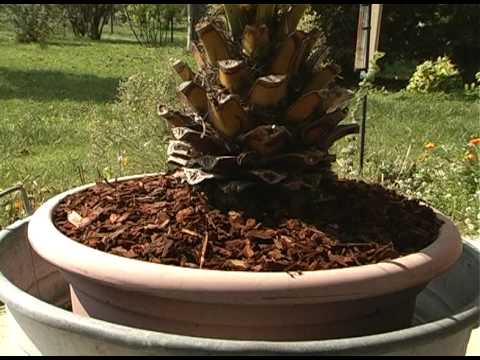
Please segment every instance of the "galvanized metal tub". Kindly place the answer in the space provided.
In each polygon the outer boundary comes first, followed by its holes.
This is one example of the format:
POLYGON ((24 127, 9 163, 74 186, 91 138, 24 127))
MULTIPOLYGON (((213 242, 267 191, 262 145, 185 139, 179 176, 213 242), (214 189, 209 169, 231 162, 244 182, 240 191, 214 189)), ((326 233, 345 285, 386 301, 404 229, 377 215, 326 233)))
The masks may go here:
POLYGON ((479 325, 480 273, 480 252, 474 247, 465 242, 463 256, 454 268, 432 282, 417 298, 414 326, 397 331, 368 336, 330 340, 285 342, 265 341, 239 341, 191 337, 143 330, 79 316, 65 309, 69 302, 69 289, 59 272, 31 251, 27 238, 28 218, 15 223, 0 233, 0 299, 8 305, 8 338, 12 351, 18 354, 39 355, 273 355, 281 354, 286 355, 464 355, 472 329, 479 325))

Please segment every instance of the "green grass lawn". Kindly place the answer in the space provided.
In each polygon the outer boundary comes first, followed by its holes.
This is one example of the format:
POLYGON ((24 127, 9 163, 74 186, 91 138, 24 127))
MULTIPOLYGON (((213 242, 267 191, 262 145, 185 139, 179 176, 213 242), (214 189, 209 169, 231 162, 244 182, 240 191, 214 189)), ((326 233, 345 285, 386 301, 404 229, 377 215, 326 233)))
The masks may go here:
MULTIPOLYGON (((37 198, 40 202, 47 196, 79 182, 79 168, 91 169, 94 165, 88 163, 89 136, 87 128, 93 111, 100 113, 108 108, 115 101, 119 82, 138 72, 151 73, 158 67, 166 66, 168 58, 182 56, 185 34, 182 30, 175 34, 175 42, 160 48, 146 48, 136 43, 126 30, 117 28, 113 36, 107 31, 101 41, 77 40, 70 36, 54 38, 44 49, 36 44, 17 44, 14 40, 14 34, 6 30, 0 32, 0 190, 21 181, 32 193, 45 195, 37 198)), ((0 224, 5 224, 5 214, 0 224)))
MULTIPOLYGON (((385 186, 396 189, 407 195, 419 198, 452 217, 466 234, 479 235, 480 215, 480 167, 478 159, 479 146, 468 145, 471 138, 479 138, 480 126, 480 105, 477 101, 459 96, 410 94, 405 92, 386 94, 373 94, 369 98, 364 170, 363 175, 366 180, 380 183, 385 186), (472 159, 468 154, 476 154, 476 159, 472 159)), ((358 173, 359 155, 357 141, 352 142, 349 149, 348 140, 342 140, 339 146, 347 144, 343 152, 339 148, 339 171, 347 176, 354 176, 358 173)))
MULTIPOLYGON (((6 30, 0 32, 0 190, 21 181, 32 196, 36 206, 52 195, 84 181, 95 181, 100 158, 104 155, 106 163, 115 164, 119 148, 130 154, 144 150, 136 165, 124 162, 121 169, 111 167, 111 175, 128 174, 159 168, 150 165, 163 162, 162 128, 153 123, 148 129, 144 120, 164 91, 171 101, 175 98, 170 81, 164 78, 174 76, 168 64, 170 58, 187 57, 184 48, 185 32, 176 32, 176 42, 160 48, 146 48, 136 44, 126 29, 118 29, 111 36, 107 29, 102 41, 77 40, 70 36, 54 38, 44 49, 35 44, 16 44, 13 33, 6 30), (119 98, 118 85, 129 78, 122 91, 119 98), (160 144, 152 148, 147 144, 160 144), (97 156, 91 156, 93 148, 97 156), (140 73, 141 77, 130 77, 140 73)), ((459 96, 435 95, 415 95, 399 93, 375 93, 369 97, 369 111, 364 178, 369 181, 376 181, 412 196, 420 197, 453 218, 465 234, 478 234, 480 220, 478 179, 480 175, 478 162, 466 159, 469 138, 480 136, 479 129, 480 111, 478 102, 459 96), (433 149, 424 148, 427 143, 433 143, 433 149)), ((343 140, 337 147, 339 173, 345 176, 356 176, 358 165, 357 140, 343 140)), ((0 228, 22 214, 15 207, 15 198, 0 200, 0 228)))

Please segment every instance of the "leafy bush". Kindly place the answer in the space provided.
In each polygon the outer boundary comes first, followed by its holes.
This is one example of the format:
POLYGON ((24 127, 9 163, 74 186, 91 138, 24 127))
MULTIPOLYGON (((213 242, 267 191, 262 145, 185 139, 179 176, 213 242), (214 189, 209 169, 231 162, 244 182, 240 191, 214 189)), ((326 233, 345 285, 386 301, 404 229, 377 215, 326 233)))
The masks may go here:
POLYGON ((164 123, 157 114, 158 99, 166 100, 170 106, 176 103, 176 83, 169 69, 157 69, 150 74, 141 73, 131 76, 120 84, 117 102, 111 107, 105 110, 109 114, 93 114, 89 129, 91 141, 91 151, 90 158, 95 165, 99 166, 98 170, 106 177, 120 176, 130 174, 148 172, 157 172, 165 168, 166 152, 166 131, 164 123))
POLYGON ((310 27, 314 26, 322 31, 325 36, 326 41, 326 45, 329 49, 329 58, 335 63, 341 66, 342 71, 341 76, 348 82, 356 82, 358 79, 358 74, 353 71, 357 26, 359 4, 326 4, 321 3, 311 5, 312 12, 306 20, 310 27))
MULTIPOLYGON (((388 94, 369 92, 365 155, 365 159, 362 178, 367 181, 378 183, 397 190, 404 194, 424 200, 454 220, 459 226, 463 235, 480 236, 480 135, 478 127, 478 106, 460 94, 448 94, 440 92, 426 94, 403 91, 388 94)), ((341 177, 358 178, 359 162, 359 138, 352 137, 338 141, 336 171, 341 177)))
POLYGON ((446 92, 461 89, 462 85, 462 79, 459 72, 450 59, 446 56, 442 57, 438 57, 436 61, 428 60, 418 66, 417 67, 415 72, 410 79, 407 88, 408 91, 420 92, 424 93, 440 91, 446 92))
POLYGON ((480 98, 480 71, 475 74, 475 82, 470 83, 470 84, 467 83, 464 85, 465 89, 465 94, 474 98, 480 98))
MULTIPOLYGON (((425 144, 424 151, 417 156, 410 156, 410 147, 405 154, 395 153, 391 151, 379 151, 368 155, 364 170, 364 180, 382 185, 395 190, 409 197, 420 199, 451 217, 460 227, 463 233, 475 236, 480 235, 480 163, 478 158, 480 139, 474 138, 464 147, 451 144, 440 145, 431 143, 425 144)), ((357 166, 352 160, 358 156, 358 147, 352 139, 344 149, 337 160, 338 173, 345 177, 356 178, 357 174, 357 166)))
POLYGON ((16 36, 18 42, 37 42, 44 43, 53 32, 58 23, 61 18, 61 11, 58 6, 50 4, 11 4, 6 6, 6 10, 7 16, 13 25, 16 36))

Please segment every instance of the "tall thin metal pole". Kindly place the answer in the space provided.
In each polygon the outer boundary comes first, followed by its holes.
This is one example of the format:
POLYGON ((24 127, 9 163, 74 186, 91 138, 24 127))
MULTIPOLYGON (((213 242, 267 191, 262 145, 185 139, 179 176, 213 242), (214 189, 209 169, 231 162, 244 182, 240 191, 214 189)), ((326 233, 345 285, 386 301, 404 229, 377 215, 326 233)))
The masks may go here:
POLYGON ((203 4, 187 4, 188 23, 187 46, 187 50, 190 51, 191 49, 192 43, 197 40, 198 40, 197 35, 195 31, 195 26, 199 19, 201 15, 201 5, 203 4))
MULTIPOLYGON (((364 69, 361 73, 361 77, 365 78, 367 75, 369 67, 370 47, 370 41, 371 19, 371 4, 363 4, 360 6, 367 6, 366 19, 364 20, 362 30, 366 32, 365 41, 365 58, 364 69)), ((366 125, 367 111, 367 94, 365 94, 363 98, 362 109, 362 119, 360 133, 360 158, 359 175, 362 175, 363 171, 364 160, 365 144, 366 125)))

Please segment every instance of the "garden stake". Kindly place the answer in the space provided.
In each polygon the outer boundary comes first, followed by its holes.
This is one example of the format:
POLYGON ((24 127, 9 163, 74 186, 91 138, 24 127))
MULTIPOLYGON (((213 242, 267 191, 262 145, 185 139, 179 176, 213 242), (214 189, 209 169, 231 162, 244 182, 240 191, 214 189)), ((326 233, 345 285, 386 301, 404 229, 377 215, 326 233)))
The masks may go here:
MULTIPOLYGON (((361 6, 367 6, 367 11, 363 13, 366 18, 363 22, 362 30, 366 31, 365 42, 366 42, 365 49, 366 54, 365 55, 364 69, 360 72, 360 78, 363 79, 367 76, 369 64, 370 31, 371 27, 371 4, 362 4, 361 6)), ((365 94, 363 98, 362 109, 362 119, 360 131, 360 158, 359 175, 361 176, 363 172, 363 168, 365 147, 366 126, 367 110, 367 94, 365 94)))

